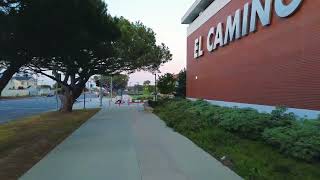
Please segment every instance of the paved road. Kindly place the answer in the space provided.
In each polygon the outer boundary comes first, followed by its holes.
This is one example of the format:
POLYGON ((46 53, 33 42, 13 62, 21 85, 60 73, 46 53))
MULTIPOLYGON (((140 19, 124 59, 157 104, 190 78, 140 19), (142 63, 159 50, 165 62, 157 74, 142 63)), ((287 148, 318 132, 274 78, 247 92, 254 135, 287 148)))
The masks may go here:
MULTIPOLYGON (((31 98, 20 99, 10 100, 0 100, 0 124, 3 123, 19 118, 28 116, 45 112, 55 110, 57 109, 57 102, 55 97, 33 97, 31 98)), ((86 101, 87 103, 87 107, 91 107, 98 106, 98 99, 93 95, 86 95, 87 99, 86 101)), ((78 101, 75 105, 74 107, 77 108, 82 108, 83 106, 83 96, 81 96, 78 101)))
POLYGON ((195 145, 188 139, 174 132, 165 126, 164 122, 151 113, 144 112, 141 107, 134 106, 112 107, 104 109, 82 126, 23 176, 20 180, 100 180, 104 179, 109 180, 237 180, 241 178, 195 145))

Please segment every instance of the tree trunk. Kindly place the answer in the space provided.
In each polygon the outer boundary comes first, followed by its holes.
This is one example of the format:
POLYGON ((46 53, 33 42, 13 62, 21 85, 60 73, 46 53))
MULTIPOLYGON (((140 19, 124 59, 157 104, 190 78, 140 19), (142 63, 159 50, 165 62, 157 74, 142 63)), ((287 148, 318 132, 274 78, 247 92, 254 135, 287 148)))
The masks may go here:
POLYGON ((1 78, 0 79, 0 97, 3 90, 9 82, 15 73, 19 71, 20 67, 11 65, 8 67, 9 68, 5 70, 1 78))
POLYGON ((68 113, 73 111, 73 106, 77 98, 81 95, 83 88, 74 88, 72 89, 68 87, 63 87, 63 94, 61 94, 59 95, 61 102, 60 112, 68 113))
POLYGON ((61 103, 60 112, 66 112, 64 113, 71 112, 72 112, 73 108, 73 105, 75 101, 72 95, 65 93, 63 94, 62 94, 58 97, 60 97, 61 103))

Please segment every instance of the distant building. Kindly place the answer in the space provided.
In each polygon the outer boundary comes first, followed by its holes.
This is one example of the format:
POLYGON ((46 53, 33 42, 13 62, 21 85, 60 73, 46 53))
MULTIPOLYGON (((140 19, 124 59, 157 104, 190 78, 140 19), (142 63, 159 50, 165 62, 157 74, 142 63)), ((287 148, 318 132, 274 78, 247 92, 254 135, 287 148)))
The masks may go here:
POLYGON ((1 96, 33 96, 38 95, 37 84, 37 80, 35 79, 31 76, 16 76, 12 78, 4 89, 1 94, 1 96))
POLYGON ((12 88, 15 89, 26 89, 30 88, 38 86, 37 85, 37 80, 30 76, 25 77, 27 76, 17 76, 12 78, 11 82, 13 82, 13 84, 12 88))
POLYGON ((52 86, 46 85, 41 85, 39 86, 38 87, 38 95, 43 96, 47 96, 52 94, 51 87, 52 86))

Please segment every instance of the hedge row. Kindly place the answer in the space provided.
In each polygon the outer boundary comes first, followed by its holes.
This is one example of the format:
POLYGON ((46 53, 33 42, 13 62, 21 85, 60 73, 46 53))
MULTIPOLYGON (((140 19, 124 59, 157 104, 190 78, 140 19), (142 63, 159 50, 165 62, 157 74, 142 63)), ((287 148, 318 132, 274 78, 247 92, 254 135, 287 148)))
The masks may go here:
POLYGON ((261 140, 279 149, 283 153, 298 159, 309 161, 320 161, 320 120, 301 120, 296 118, 294 114, 290 113, 286 113, 286 109, 279 107, 270 114, 266 113, 260 113, 253 109, 245 109, 221 107, 212 105, 204 101, 197 101, 193 102, 188 100, 181 100, 167 100, 156 103, 149 102, 152 106, 156 106, 160 104, 171 111, 175 111, 175 118, 167 119, 168 126, 172 127, 180 131, 199 131, 209 126, 217 126, 231 132, 236 133, 243 137, 257 140, 261 140), (179 121, 182 123, 176 123, 172 120, 179 121))

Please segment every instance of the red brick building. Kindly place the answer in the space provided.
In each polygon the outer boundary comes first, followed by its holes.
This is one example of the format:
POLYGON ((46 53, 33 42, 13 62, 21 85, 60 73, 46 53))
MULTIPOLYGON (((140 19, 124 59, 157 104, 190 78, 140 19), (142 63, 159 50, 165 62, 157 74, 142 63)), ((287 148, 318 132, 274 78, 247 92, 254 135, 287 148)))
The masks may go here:
POLYGON ((187 97, 194 99, 205 99, 215 104, 229 106, 252 107, 262 111, 270 111, 276 106, 280 105, 289 107, 291 111, 301 116, 307 115, 311 118, 316 117, 320 110, 320 1, 316 0, 197 0, 182 18, 182 24, 189 24, 187 42, 187 97))

